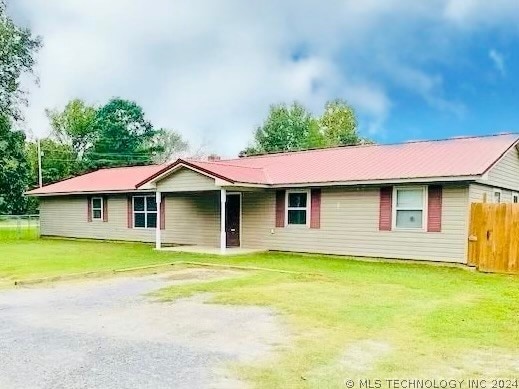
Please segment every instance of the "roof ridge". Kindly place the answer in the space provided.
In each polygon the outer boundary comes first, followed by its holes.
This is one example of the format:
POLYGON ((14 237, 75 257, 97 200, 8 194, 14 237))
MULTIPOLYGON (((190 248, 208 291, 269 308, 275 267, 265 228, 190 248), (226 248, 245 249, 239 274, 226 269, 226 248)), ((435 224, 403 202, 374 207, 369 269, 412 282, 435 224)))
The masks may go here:
POLYGON ((375 147, 392 146, 422 143, 429 143, 450 141, 470 139, 485 138, 512 135, 516 135, 519 139, 519 132, 512 131, 510 132, 504 132, 492 134, 479 135, 461 136, 446 138, 423 140, 417 140, 398 142, 391 143, 371 144, 345 145, 321 148, 312 148, 301 150, 283 151, 260 154, 236 158, 227 159, 221 161, 236 161, 256 158, 260 158, 282 156, 302 153, 315 152, 321 152, 330 150, 359 148, 370 147, 375 147))
POLYGON ((93 172, 95 172, 105 170, 119 170, 137 168, 141 168, 150 167, 148 168, 154 167, 158 167, 165 166, 168 164, 153 164, 149 165, 141 165, 123 166, 103 167, 97 169, 92 171, 93 172))
MULTIPOLYGON (((254 169, 263 170, 263 168, 261 167, 255 167, 239 165, 233 164, 221 163, 218 161, 209 161, 191 160, 187 160, 196 163, 196 162, 205 163, 213 165, 219 165, 236 167, 241 168, 254 169)), ((223 162, 225 161, 238 160, 240 159, 233 159, 229 160, 222 160, 223 162)))

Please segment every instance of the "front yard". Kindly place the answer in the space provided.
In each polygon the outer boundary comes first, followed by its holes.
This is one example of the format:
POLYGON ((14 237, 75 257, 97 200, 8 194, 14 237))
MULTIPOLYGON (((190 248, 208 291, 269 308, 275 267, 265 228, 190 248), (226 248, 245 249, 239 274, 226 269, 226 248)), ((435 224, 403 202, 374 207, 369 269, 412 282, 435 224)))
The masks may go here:
POLYGON ((289 330, 288 341, 280 344, 274 357, 265 362, 233 364, 230 369, 236 376, 260 387, 341 388, 345 379, 374 378, 380 379, 391 378, 519 378, 519 277, 483 274, 464 269, 423 264, 370 262, 337 257, 272 253, 230 257, 191 255, 153 251, 150 246, 139 244, 57 240, 5 240, 0 240, 0 285, 9 286, 13 280, 79 272, 111 269, 188 260, 211 263, 258 267, 293 271, 289 273, 256 270, 236 278, 172 286, 155 292, 150 297, 165 301, 207 292, 211 303, 270 307, 289 330))

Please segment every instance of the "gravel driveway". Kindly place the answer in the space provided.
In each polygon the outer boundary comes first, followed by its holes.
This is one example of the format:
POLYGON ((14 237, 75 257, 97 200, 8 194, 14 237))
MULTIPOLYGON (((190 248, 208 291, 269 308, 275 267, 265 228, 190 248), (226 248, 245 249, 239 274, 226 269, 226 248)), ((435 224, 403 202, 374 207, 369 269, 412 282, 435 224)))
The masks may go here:
POLYGON ((126 277, 34 288, 17 289, 0 292, 0 388, 82 388, 86 387, 119 388, 242 388, 245 384, 227 375, 225 365, 230 362, 256 362, 269 357, 276 346, 282 344, 287 337, 274 314, 266 308, 226 306, 204 303, 210 296, 200 295, 170 303, 153 302, 143 294, 171 284, 237 275, 229 272, 205 270, 189 270, 152 276, 126 277))

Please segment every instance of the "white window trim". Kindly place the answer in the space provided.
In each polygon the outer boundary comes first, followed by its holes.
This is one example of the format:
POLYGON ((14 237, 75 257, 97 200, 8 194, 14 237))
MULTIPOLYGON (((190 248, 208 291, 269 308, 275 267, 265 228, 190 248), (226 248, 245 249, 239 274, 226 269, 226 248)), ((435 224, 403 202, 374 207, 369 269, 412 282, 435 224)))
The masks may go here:
POLYGON ((148 211, 147 208, 147 203, 146 198, 151 197, 156 204, 156 196, 154 195, 140 195, 138 196, 132 196, 132 203, 133 229, 156 229, 156 227, 148 227, 148 221, 147 214, 150 213, 156 213, 157 215, 157 224, 158 222, 158 216, 159 208, 155 211, 148 211), (143 227, 138 227, 135 225, 136 221, 135 215, 136 213, 143 214, 145 214, 145 226, 143 227), (137 198, 144 198, 144 210, 142 211, 135 211, 135 199, 137 198))
POLYGON ((500 189, 495 189, 495 187, 492 191, 492 203, 494 203, 498 204, 497 200, 496 202, 496 198, 495 194, 497 193, 501 194, 499 195, 500 199, 499 203, 503 203, 503 197, 502 190, 500 189))
POLYGON ((90 199, 91 203, 91 215, 92 221, 100 221, 104 220, 104 201, 103 197, 95 196, 97 197, 93 197, 90 199), (100 200, 101 207, 100 208, 101 214, 100 218, 95 218, 94 215, 94 210, 98 210, 98 208, 94 208, 94 200, 100 200))
MULTIPOLYGON (((427 232, 428 193, 428 185, 423 186, 397 186, 393 187, 392 202, 392 230, 398 231, 415 232, 427 232), (422 190, 422 202, 423 200, 422 209, 422 228, 413 228, 397 227, 396 223, 397 207, 397 194, 398 190, 418 190, 418 189, 422 190)), ((415 208, 409 209, 410 210, 416 210, 415 208)), ((406 210, 404 209, 397 209, 400 210, 406 210)))
POLYGON ((514 197, 517 197, 518 199, 518 204, 519 202, 519 193, 517 192, 512 192, 512 203, 514 203, 514 197))
POLYGON ((296 228, 309 228, 310 223, 311 211, 310 213, 311 198, 310 200, 311 193, 310 189, 304 189, 302 190, 286 190, 285 197, 285 227, 296 228), (288 216, 289 210, 304 210, 307 212, 306 217, 306 224, 288 224, 288 216), (306 193, 307 195, 306 208, 300 207, 289 207, 289 195, 294 193, 306 193))

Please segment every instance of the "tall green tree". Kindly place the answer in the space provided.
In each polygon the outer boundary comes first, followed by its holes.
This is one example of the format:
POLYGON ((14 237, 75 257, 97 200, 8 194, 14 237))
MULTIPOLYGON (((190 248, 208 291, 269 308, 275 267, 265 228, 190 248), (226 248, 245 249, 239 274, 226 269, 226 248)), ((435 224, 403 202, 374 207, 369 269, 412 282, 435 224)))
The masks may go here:
POLYGON ((319 119, 319 125, 322 131, 327 146, 352 145, 362 143, 363 139, 359 136, 357 128, 357 121, 354 109, 343 100, 337 99, 326 102, 324 111, 322 115, 319 119))
POLYGON ((289 106, 282 104, 271 106, 267 120, 255 131, 253 143, 240 154, 249 155, 260 153, 286 151, 328 147, 344 145, 352 145, 371 142, 359 135, 357 128, 357 122, 354 110, 345 101, 337 99, 326 103, 323 114, 319 117, 315 117, 303 106, 296 102, 289 106))
POLYGON ((292 105, 288 106, 286 104, 272 105, 266 120, 255 132, 253 145, 245 152, 249 154, 254 153, 275 152, 301 149, 309 146, 310 135, 318 138, 318 134, 315 130, 315 120, 306 108, 296 101, 292 105))
POLYGON ((28 165, 24 148, 25 137, 24 132, 13 130, 13 122, 22 119, 21 106, 27 104, 26 92, 21 89, 21 76, 28 73, 32 73, 35 62, 36 53, 41 46, 41 39, 32 35, 31 30, 16 25, 7 14, 5 1, 0 1, 0 214, 19 214, 25 212, 27 202, 23 192, 27 189, 28 177, 28 165))
POLYGON ((93 146, 86 152, 85 156, 91 168, 152 164, 156 156, 164 152, 164 146, 156 140, 160 134, 160 130, 155 129, 145 117, 143 109, 133 101, 116 98, 110 101, 96 112, 94 123, 95 138, 93 146))
POLYGON ((21 119, 20 105, 27 103, 26 96, 26 92, 21 89, 20 84, 20 78, 23 73, 32 73, 35 62, 35 57, 36 53, 41 46, 41 38, 33 35, 28 28, 21 27, 16 25, 7 14, 5 1, 0 1, 0 114, 8 118, 12 118, 16 120, 21 119))
POLYGON ((20 214, 24 213, 26 206, 26 200, 23 194, 27 188, 29 169, 25 154, 25 133, 13 130, 11 120, 4 115, 0 115, 0 214, 20 214))
MULTIPOLYGON (((73 176, 81 172, 81 166, 77 164, 75 152, 70 145, 60 143, 52 139, 48 138, 42 140, 40 145, 42 154, 42 179, 44 186, 73 176)), ((39 176, 37 142, 26 142, 26 153, 29 165, 29 187, 38 187, 39 176)))
POLYGON ((156 163, 165 163, 172 160, 175 157, 189 149, 189 144, 182 137, 177 131, 164 129, 160 129, 155 136, 153 141, 156 145, 160 145, 163 151, 157 151, 152 160, 156 163))
POLYGON ((52 135, 63 145, 70 146, 74 152, 77 159, 80 160, 86 151, 93 146, 96 135, 94 127, 94 122, 96 118, 96 108, 88 105, 82 100, 78 99, 74 99, 68 103, 62 111, 54 109, 53 110, 47 109, 46 114, 49 119, 52 130, 52 135))

